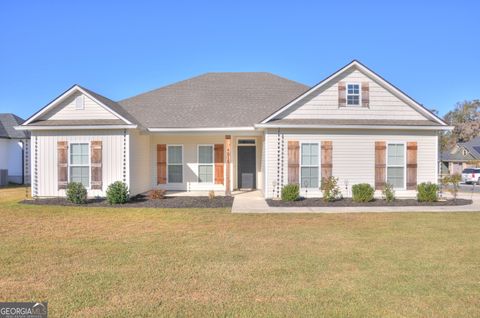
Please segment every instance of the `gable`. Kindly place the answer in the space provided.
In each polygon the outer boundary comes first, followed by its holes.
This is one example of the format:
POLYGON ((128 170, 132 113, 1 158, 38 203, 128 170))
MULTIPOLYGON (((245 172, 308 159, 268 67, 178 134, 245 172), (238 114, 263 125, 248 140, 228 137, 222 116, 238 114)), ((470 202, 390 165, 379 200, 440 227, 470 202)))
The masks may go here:
POLYGON ((341 119, 384 120, 425 120, 426 118, 416 110, 391 92, 358 69, 354 69, 342 74, 326 85, 316 91, 302 100, 295 106, 281 116, 284 119, 341 119), (338 88, 339 82, 364 85, 364 83, 368 83, 369 89, 369 107, 355 106, 343 106, 339 107, 338 88))
POLYGON ((62 101, 49 111, 39 117, 38 120, 79 120, 120 119, 117 116, 95 101, 87 95, 79 91, 76 91, 62 101), (77 109, 76 104, 76 98, 83 95, 83 109, 77 109))

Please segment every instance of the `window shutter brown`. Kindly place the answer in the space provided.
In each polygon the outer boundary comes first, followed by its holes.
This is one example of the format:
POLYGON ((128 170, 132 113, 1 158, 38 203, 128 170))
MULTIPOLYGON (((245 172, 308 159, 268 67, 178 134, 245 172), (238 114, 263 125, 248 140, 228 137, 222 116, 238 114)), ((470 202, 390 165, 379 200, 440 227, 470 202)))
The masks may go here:
POLYGON ((214 147, 214 152, 215 172, 215 184, 223 184, 224 182, 224 145, 222 144, 215 144, 214 147))
POLYGON ((346 106, 346 89, 345 82, 339 82, 338 85, 338 101, 339 107, 346 106))
POLYGON ((417 185, 417 142, 408 142, 407 145, 407 190, 415 190, 417 185))
POLYGON ((293 184, 299 184, 299 142, 297 141, 288 141, 288 183, 293 184))
POLYGON ((91 189, 97 189, 102 190, 102 141, 91 141, 91 189))
POLYGON ((57 144, 57 155, 58 177, 58 189, 66 189, 68 182, 68 142, 66 141, 58 141, 57 144))
POLYGON ((375 189, 378 190, 382 190, 385 184, 386 178, 386 143, 383 141, 378 141, 376 142, 375 143, 375 189))
POLYGON ((367 82, 363 82, 361 85, 362 97, 361 95, 362 101, 362 107, 369 107, 369 83, 367 82))
POLYGON ((166 179, 167 168, 166 165, 167 165, 166 158, 166 144, 157 144, 157 184, 166 184, 167 177, 166 179))
POLYGON ((332 141, 322 141, 321 146, 321 178, 322 180, 328 178, 332 176, 332 141))

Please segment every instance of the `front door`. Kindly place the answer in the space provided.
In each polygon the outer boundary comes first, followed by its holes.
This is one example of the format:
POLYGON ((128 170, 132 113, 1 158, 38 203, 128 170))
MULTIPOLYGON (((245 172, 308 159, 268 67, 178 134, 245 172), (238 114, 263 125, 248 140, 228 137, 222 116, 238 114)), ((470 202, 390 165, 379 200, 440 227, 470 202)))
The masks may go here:
POLYGON ((238 146, 238 170, 237 172, 238 188, 243 189, 256 189, 256 146, 238 146))

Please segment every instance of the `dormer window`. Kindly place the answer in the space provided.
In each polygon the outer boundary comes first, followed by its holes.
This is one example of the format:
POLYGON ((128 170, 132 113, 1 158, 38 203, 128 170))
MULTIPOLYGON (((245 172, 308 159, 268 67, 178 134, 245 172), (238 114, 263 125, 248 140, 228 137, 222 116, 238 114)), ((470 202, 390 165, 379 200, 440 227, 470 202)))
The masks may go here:
POLYGON ((83 110, 84 108, 84 97, 85 96, 81 95, 77 97, 76 96, 75 103, 75 109, 78 110, 83 110))
POLYGON ((347 95, 346 93, 347 106, 359 106, 360 104, 360 84, 347 84, 347 95))

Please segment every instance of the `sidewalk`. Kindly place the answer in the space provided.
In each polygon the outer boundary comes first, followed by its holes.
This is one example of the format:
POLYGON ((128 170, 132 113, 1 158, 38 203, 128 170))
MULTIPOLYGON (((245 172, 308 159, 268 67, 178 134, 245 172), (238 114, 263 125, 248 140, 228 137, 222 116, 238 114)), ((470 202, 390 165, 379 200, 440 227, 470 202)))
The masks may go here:
POLYGON ((433 206, 429 207, 423 206, 397 207, 386 206, 384 207, 269 207, 263 197, 261 191, 251 191, 234 195, 234 200, 232 208, 232 213, 357 213, 368 212, 379 213, 388 212, 392 213, 413 212, 435 212, 439 213, 460 212, 480 212, 480 193, 471 194, 459 193, 459 197, 473 200, 472 205, 456 206, 433 206))

